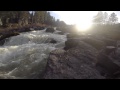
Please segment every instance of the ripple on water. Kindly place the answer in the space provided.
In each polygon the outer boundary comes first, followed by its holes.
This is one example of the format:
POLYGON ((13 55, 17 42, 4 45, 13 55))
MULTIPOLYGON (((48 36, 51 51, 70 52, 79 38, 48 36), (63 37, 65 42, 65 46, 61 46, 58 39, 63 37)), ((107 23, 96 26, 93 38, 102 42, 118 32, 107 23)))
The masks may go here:
POLYGON ((44 29, 43 31, 35 31, 23 33, 17 36, 11 37, 9 41, 4 44, 4 46, 1 46, 0 49, 0 78, 13 78, 11 79, 20 78, 37 78, 41 72, 45 69, 46 61, 47 63, 47 58, 50 52, 55 49, 58 48, 60 48, 64 46, 64 42, 66 41, 66 37, 65 35, 61 35, 50 33, 45 33, 44 29), (48 38, 52 38, 56 40, 57 42, 57 44, 44 43, 46 41, 50 39, 48 38))

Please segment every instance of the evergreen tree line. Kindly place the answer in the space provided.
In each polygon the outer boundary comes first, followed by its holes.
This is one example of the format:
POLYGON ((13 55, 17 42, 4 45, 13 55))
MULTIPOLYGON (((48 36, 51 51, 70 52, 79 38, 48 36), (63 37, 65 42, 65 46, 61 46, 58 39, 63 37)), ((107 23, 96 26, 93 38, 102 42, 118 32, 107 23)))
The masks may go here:
POLYGON ((116 14, 114 12, 109 15, 107 14, 109 13, 105 12, 104 13, 101 11, 99 11, 96 16, 93 17, 93 22, 96 24, 103 24, 101 25, 106 24, 114 24, 118 23, 118 18, 116 14))
POLYGON ((30 24, 44 24, 52 26, 62 26, 66 25, 65 22, 61 21, 58 19, 56 21, 55 17, 51 16, 49 11, 30 11, 32 12, 28 11, 0 11, 0 25, 2 26, 6 26, 10 25, 9 26, 13 24, 18 24, 20 26, 24 26, 30 24))

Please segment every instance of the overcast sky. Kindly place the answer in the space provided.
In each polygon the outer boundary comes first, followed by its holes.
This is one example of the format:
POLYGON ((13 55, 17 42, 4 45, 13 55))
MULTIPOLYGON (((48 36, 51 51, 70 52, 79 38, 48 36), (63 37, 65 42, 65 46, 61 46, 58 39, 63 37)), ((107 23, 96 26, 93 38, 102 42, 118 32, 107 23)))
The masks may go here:
MULTIPOLYGON (((55 17, 57 19, 63 20, 64 21, 68 24, 73 24, 87 22, 91 22, 92 18, 93 20, 93 16, 94 16, 99 12, 97 11, 51 11, 51 15, 55 17)), ((120 22, 120 11, 104 11, 102 12, 107 12, 109 15, 114 12, 117 14, 119 22, 120 22)))

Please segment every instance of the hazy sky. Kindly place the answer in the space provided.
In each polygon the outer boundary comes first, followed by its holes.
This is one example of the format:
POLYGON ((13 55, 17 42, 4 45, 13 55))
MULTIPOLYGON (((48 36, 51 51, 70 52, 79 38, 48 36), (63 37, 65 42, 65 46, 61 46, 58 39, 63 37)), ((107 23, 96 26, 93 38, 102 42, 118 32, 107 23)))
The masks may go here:
MULTIPOLYGON (((75 24, 88 22, 88 23, 92 22, 93 16, 94 16, 99 12, 97 11, 51 11, 51 15, 55 17, 57 19, 63 20, 64 21, 68 24, 75 24)), ((109 15, 114 12, 116 13, 119 19, 118 19, 120 23, 120 11, 104 11, 102 12, 107 12, 109 15)))

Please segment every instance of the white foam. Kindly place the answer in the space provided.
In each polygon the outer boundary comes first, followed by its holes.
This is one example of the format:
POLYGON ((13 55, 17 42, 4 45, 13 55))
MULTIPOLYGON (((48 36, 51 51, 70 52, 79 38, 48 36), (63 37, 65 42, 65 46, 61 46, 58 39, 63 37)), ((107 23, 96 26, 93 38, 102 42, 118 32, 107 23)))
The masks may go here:
POLYGON ((4 46, 1 46, 0 49, 0 78, 31 78, 35 78, 44 70, 46 63, 47 58, 50 52, 55 49, 58 48, 60 48, 64 46, 64 42, 66 41, 66 36, 64 35, 60 35, 52 33, 46 33, 45 30, 41 30, 43 31, 34 31, 30 32, 22 33, 21 34, 17 36, 11 37, 9 41, 4 44, 4 46), (55 39, 57 42, 57 44, 52 44, 48 42, 52 39, 51 38, 55 39))

